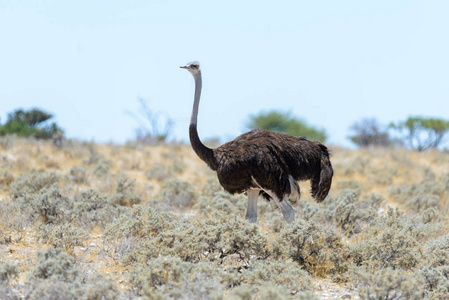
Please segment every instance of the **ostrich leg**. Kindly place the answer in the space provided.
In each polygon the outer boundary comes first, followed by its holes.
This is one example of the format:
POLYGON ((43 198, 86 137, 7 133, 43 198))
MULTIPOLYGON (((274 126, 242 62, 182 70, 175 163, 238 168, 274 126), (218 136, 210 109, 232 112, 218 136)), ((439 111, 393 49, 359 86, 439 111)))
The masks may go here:
POLYGON ((293 222, 295 218, 295 214, 293 209, 286 199, 281 199, 280 201, 277 197, 273 197, 274 200, 278 206, 287 222, 290 223, 292 223, 293 222))
POLYGON ((251 189, 247 191, 248 199, 248 204, 245 219, 253 223, 257 221, 257 202, 259 194, 259 190, 253 189, 251 189))
POLYGON ((289 178, 290 186, 292 193, 291 191, 291 196, 293 196, 297 202, 298 200, 299 202, 301 193, 300 192, 300 188, 298 184, 290 174, 289 178))
POLYGON ((295 214, 293 209, 286 199, 280 199, 272 192, 268 190, 264 190, 275 202, 281 211, 284 217, 288 223, 292 223, 293 222, 295 218, 295 214))

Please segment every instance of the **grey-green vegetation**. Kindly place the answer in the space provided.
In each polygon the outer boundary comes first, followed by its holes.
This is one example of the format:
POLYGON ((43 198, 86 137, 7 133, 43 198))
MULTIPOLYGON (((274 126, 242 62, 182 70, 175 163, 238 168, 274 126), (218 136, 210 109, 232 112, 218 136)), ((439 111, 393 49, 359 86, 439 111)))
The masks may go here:
POLYGON ((345 288, 362 299, 447 299, 449 292, 449 170, 442 167, 449 162, 448 154, 440 151, 425 153, 408 152, 402 149, 348 150, 334 148, 335 182, 328 199, 318 205, 306 195, 294 205, 299 217, 293 224, 287 224, 273 204, 261 199, 258 206, 259 220, 256 224, 245 222, 246 196, 225 193, 211 173, 199 162, 193 163, 190 148, 177 145, 152 146, 130 145, 117 147, 70 141, 62 147, 15 138, 5 151, 14 158, 2 158, 0 177, 0 299, 319 299, 321 282, 325 280, 345 288), (55 160, 56 167, 46 168, 43 154, 55 160), (137 165, 131 157, 148 157, 137 165))

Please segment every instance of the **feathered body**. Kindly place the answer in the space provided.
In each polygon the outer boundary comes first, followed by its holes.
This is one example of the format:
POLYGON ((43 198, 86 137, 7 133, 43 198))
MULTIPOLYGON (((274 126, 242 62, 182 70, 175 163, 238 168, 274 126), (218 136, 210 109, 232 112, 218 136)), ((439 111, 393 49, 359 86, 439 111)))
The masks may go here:
POLYGON ((329 156, 327 148, 319 142, 312 142, 304 138, 299 138, 284 134, 257 129, 241 135, 234 140, 223 145, 214 150, 214 154, 218 163, 217 173, 220 183, 227 192, 234 193, 241 193, 251 188, 259 188, 259 186, 272 191, 281 199, 291 194, 290 175, 295 181, 312 180, 312 195, 320 202, 326 197, 329 190, 332 173, 329 162, 329 156), (324 178, 320 190, 320 180, 323 176, 324 178))
POLYGON ((199 139, 196 122, 201 89, 201 74, 198 63, 194 62, 182 68, 186 68, 193 74, 196 85, 194 106, 189 130, 192 147, 198 156, 213 170, 217 172, 218 180, 225 190, 232 194, 247 192, 249 200, 246 218, 254 222, 257 218, 256 202, 258 194, 262 195, 267 199, 274 199, 287 220, 291 222, 294 218, 294 212, 285 197, 293 194, 298 200, 300 195, 299 187, 296 181, 311 180, 311 194, 319 202, 323 201, 328 194, 331 186, 333 171, 327 147, 317 141, 310 141, 303 137, 296 137, 285 134, 258 129, 243 134, 232 141, 226 143, 215 149, 207 148, 199 139))

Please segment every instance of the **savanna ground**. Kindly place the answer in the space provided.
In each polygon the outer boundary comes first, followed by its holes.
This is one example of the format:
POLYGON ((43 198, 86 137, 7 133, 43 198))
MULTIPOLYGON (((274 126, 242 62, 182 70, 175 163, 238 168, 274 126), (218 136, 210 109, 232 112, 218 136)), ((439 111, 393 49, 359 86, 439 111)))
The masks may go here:
POLYGON ((449 292, 449 153, 438 151, 420 153, 402 149, 380 148, 353 150, 331 147, 335 175, 330 195, 323 203, 317 204, 310 198, 308 182, 301 184, 303 198, 293 205, 297 214, 295 223, 288 226, 273 203, 260 199, 258 206, 259 221, 254 225, 245 221, 246 197, 242 195, 229 195, 221 189, 213 172, 195 156, 189 145, 177 144, 146 146, 137 144, 107 145, 69 141, 59 147, 47 142, 3 136, 0 140, 0 299, 252 299, 406 299, 448 299, 449 292))

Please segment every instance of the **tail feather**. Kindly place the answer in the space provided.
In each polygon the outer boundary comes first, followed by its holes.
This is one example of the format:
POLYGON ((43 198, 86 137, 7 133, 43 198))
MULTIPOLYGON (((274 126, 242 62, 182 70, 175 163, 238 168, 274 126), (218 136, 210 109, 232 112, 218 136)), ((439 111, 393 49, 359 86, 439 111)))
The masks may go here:
POLYGON ((317 202, 321 202, 325 199, 328 194, 331 187, 333 174, 333 169, 330 160, 329 156, 329 152, 326 146, 319 144, 321 151, 320 172, 315 175, 311 182, 312 188, 312 195, 317 202))

